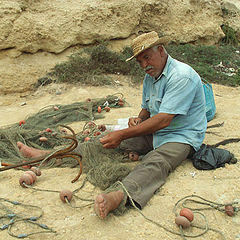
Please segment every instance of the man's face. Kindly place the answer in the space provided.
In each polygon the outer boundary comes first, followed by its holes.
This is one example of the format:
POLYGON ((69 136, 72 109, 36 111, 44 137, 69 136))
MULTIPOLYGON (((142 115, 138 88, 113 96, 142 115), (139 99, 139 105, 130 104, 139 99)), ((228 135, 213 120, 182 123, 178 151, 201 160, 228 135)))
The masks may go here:
POLYGON ((157 78, 162 72, 165 66, 167 58, 167 54, 164 52, 164 48, 161 46, 160 45, 156 51, 155 51, 152 49, 147 49, 138 55, 136 58, 137 61, 146 73, 155 78, 157 78))

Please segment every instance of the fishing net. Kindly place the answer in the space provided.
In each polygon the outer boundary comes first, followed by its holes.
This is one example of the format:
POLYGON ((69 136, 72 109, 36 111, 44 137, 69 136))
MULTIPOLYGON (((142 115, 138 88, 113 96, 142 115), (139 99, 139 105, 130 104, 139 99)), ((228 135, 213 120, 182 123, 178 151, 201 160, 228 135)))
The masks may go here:
MULTIPOLYGON (((54 151, 65 148, 71 143, 71 139, 63 136, 68 136, 67 131, 61 126, 78 121, 86 121, 82 131, 76 134, 76 138, 78 142, 78 147, 74 151, 82 156, 81 162, 88 181, 104 190, 117 181, 125 177, 131 170, 127 163, 128 159, 128 155, 118 149, 110 150, 103 148, 98 139, 108 132, 105 130, 104 125, 98 126, 94 123, 95 119, 104 117, 104 112, 109 110, 109 108, 115 108, 122 107, 126 103, 121 94, 113 94, 104 98, 88 99, 83 102, 78 102, 67 105, 59 105, 49 106, 42 109, 37 113, 28 117, 23 121, 0 129, 0 159, 3 166, 15 165, 25 163, 24 169, 28 164, 30 158, 25 158, 20 155, 16 142, 20 141, 30 147, 45 150, 54 151)), ((56 167, 74 167, 78 166, 76 159, 69 157, 61 159, 52 158, 39 165, 43 168, 56 167)))

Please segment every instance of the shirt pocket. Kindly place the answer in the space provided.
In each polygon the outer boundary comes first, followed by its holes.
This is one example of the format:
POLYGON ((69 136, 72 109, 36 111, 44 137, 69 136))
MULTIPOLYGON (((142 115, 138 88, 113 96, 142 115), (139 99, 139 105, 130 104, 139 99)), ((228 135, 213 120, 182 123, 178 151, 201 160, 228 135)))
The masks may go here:
POLYGON ((155 98, 154 101, 153 109, 154 115, 159 113, 159 110, 162 102, 162 98, 155 98))

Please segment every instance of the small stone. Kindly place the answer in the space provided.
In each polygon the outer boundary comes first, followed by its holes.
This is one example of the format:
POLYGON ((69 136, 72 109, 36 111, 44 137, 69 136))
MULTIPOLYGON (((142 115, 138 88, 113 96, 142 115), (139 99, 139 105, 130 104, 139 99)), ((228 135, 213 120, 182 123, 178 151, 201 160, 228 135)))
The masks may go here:
POLYGON ((231 205, 226 205, 225 208, 225 212, 227 215, 232 217, 232 215, 233 217, 235 213, 234 212, 234 207, 231 205))

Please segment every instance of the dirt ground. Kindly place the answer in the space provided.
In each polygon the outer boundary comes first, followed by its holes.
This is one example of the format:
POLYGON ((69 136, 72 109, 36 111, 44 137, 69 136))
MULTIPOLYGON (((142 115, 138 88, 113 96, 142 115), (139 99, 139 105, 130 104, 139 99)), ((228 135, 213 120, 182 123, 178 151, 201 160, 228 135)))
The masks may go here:
MULTIPOLYGON (((22 171, 12 170, 5 171, 0 173, 0 198, 7 199, 41 207, 44 213, 42 217, 38 222, 45 224, 56 231, 56 233, 42 233, 31 236, 27 239, 50 240, 119 240, 123 239, 136 240, 140 239, 149 240, 163 239, 170 240, 184 239, 166 230, 170 230, 179 233, 179 230, 175 223, 175 216, 172 210, 177 201, 189 195, 197 195, 208 200, 222 204, 238 201, 238 212, 235 216, 231 217, 213 208, 200 211, 206 218, 210 229, 220 230, 227 240, 234 240, 240 239, 240 162, 210 171, 200 171, 194 168, 188 159, 169 176, 166 183, 161 189, 149 202, 141 212, 148 218, 159 223, 160 227, 145 218, 136 210, 132 209, 122 216, 109 215, 106 220, 100 220, 95 214, 92 206, 80 208, 73 208, 67 204, 62 203, 59 197, 59 191, 63 189, 75 190, 81 185, 84 175, 72 185, 71 180, 78 174, 78 168, 53 168, 42 171, 42 176, 38 177, 34 187, 42 189, 56 190, 57 192, 38 191, 21 187, 18 182, 23 173, 22 171)), ((44 107, 53 104, 67 104, 91 98, 100 97, 119 92, 123 93, 125 98, 129 105, 120 109, 113 109, 105 115, 105 119, 97 120, 96 123, 117 124, 117 119, 137 115, 140 109, 141 95, 141 87, 129 87, 125 78, 116 75, 116 81, 120 83, 110 87, 95 87, 58 85, 54 84, 40 89, 36 92, 31 93, 0 96, 0 127, 23 120, 27 115, 32 114, 44 107)), ((217 85, 213 85, 217 110, 216 116, 208 125, 225 122, 223 126, 218 128, 211 128, 207 134, 204 143, 213 144, 228 138, 240 137, 240 88, 234 88, 217 85)), ((94 199, 100 190, 88 183, 85 187, 76 194, 80 197, 94 199)), ((206 239, 210 240, 225 239, 218 232, 211 230, 194 239, 206 239)), ((229 150, 240 160, 240 143, 232 143, 220 147, 229 150)), ((192 224, 204 226, 202 215, 196 213, 192 224)), ((203 231, 193 227, 183 231, 189 235, 195 235, 203 231)), ((8 230, 2 230, 0 234, 0 239, 9 240, 14 238, 8 234, 8 230)), ((26 233, 30 227, 26 225, 16 229, 16 234, 26 233)), ((83 123, 79 122, 71 125, 76 132, 82 129, 83 123)), ((84 203, 75 197, 71 203, 75 206, 79 206, 84 203)))

